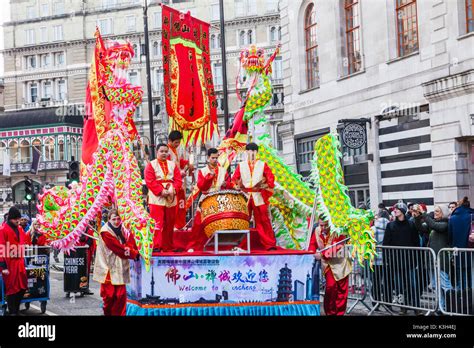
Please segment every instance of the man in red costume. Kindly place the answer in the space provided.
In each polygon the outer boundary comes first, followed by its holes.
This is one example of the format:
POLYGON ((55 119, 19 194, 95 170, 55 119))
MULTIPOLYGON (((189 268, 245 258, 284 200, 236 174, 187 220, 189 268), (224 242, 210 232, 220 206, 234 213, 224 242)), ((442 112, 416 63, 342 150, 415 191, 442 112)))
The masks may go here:
POLYGON ((130 281, 130 268, 129 259, 139 260, 139 253, 133 237, 130 233, 127 240, 123 233, 121 220, 116 209, 112 209, 109 213, 108 223, 103 226, 100 233, 96 257, 94 265, 94 270, 93 279, 101 283, 100 294, 103 300, 103 307, 104 315, 109 316, 125 316, 126 312, 126 286, 130 281))
POLYGON ((346 238, 344 235, 336 236, 330 233, 327 222, 320 219, 319 224, 315 232, 316 239, 318 250, 315 255, 316 259, 321 260, 322 271, 326 279, 326 289, 324 299, 324 309, 326 315, 334 315, 341 316, 345 314, 347 304, 349 276, 352 270, 352 260, 342 241, 346 238), (339 242, 341 243, 334 245, 339 242))
POLYGON ((148 163, 145 169, 145 180, 148 190, 148 202, 150 210, 150 214, 156 223, 154 238, 154 251, 174 251, 173 238, 174 227, 177 209, 176 211, 177 200, 176 193, 181 189, 182 181, 179 168, 173 161, 167 160, 168 154, 168 146, 164 143, 157 145, 157 156, 158 158, 148 163))
POLYGON ((240 162, 236 169, 232 178, 233 183, 237 189, 242 189, 250 195, 248 203, 249 211, 249 216, 254 215, 254 219, 260 242, 265 250, 276 250, 276 240, 270 219, 269 209, 268 211, 269 199, 273 195, 274 181, 274 176, 271 170, 265 162, 256 159, 258 151, 258 145, 254 143, 250 143, 246 145, 247 160, 240 162))
POLYGON ((3 251, 0 257, 0 268, 2 275, 5 288, 5 292, 9 314, 14 316, 18 315, 21 300, 27 289, 27 277, 24 258, 25 254, 25 233, 22 227, 19 225, 21 217, 19 209, 13 206, 9 209, 7 222, 0 227, 0 247, 3 251))
MULTIPOLYGON (((224 189, 228 189, 232 187, 229 173, 218 164, 218 150, 215 148, 210 148, 207 152, 207 166, 199 170, 197 184, 199 190, 202 194, 206 194, 224 189)), ((206 235, 203 232, 201 221, 201 211, 198 209, 195 216, 190 239, 188 246, 188 252, 192 252, 198 250, 202 250, 207 239, 206 235)))
POLYGON ((186 176, 188 175, 192 176, 192 172, 194 168, 192 164, 187 160, 184 157, 180 152, 181 150, 180 145, 183 137, 181 132, 175 130, 170 133, 168 139, 168 146, 169 150, 168 155, 168 160, 173 161, 180 171, 183 182, 181 189, 176 192, 177 198, 177 206, 176 204, 177 213, 174 226, 179 229, 183 228, 186 224, 186 210, 185 206, 186 200, 185 194, 186 186, 186 176))

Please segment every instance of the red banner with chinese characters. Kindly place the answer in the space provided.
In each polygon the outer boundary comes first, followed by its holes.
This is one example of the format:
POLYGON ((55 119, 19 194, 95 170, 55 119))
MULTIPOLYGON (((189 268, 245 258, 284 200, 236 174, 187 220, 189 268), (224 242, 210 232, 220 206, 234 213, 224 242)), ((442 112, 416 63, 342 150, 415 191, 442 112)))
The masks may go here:
POLYGON ((213 83, 209 50, 209 30, 210 24, 202 21, 191 16, 189 12, 184 14, 167 6, 163 5, 162 18, 162 43, 165 95, 167 112, 170 119, 170 128, 178 130, 182 132, 186 144, 197 144, 210 140, 217 129, 217 105, 213 83))

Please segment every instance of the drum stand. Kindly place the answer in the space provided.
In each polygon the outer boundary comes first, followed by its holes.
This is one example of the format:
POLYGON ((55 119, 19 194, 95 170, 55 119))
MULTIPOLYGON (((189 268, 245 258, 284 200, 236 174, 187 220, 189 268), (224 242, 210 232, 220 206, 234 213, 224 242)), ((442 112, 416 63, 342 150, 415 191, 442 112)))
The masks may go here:
POLYGON ((250 253, 250 230, 218 230, 211 236, 205 244, 203 250, 206 251, 213 248, 215 254, 229 254, 246 253, 250 253), (247 237, 247 250, 238 249, 238 247, 242 242, 247 237), (234 247, 230 250, 219 250, 219 246, 234 247))

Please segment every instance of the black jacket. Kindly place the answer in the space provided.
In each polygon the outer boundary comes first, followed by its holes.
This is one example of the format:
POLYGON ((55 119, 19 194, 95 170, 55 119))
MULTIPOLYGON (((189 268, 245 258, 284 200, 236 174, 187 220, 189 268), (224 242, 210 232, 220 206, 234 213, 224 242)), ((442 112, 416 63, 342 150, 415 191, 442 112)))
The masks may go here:
POLYGON ((396 220, 391 222, 387 225, 382 245, 387 246, 397 246, 416 247, 420 247, 420 241, 418 233, 416 228, 413 222, 405 220, 403 221, 396 220))

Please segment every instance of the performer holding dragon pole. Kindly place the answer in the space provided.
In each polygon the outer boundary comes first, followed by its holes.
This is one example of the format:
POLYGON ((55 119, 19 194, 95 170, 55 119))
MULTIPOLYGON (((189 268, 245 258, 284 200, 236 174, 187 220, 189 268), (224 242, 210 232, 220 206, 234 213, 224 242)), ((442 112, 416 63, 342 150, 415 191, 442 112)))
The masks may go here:
POLYGON ((150 214, 156 223, 156 226, 153 243, 153 247, 154 251, 174 251, 173 237, 174 227, 176 217, 177 193, 181 189, 182 183, 181 173, 178 166, 173 161, 167 160, 168 154, 168 145, 163 143, 157 146, 157 156, 158 158, 148 163, 145 169, 145 181, 149 190, 148 197, 148 201, 150 209, 150 214))
POLYGON ((265 162, 256 159, 258 151, 258 145, 254 143, 250 143, 246 145, 247 160, 240 162, 236 169, 232 178, 232 181, 237 189, 242 189, 250 195, 248 203, 250 217, 253 213, 256 227, 260 242, 265 250, 276 250, 276 241, 272 226, 268 207, 269 205, 269 200, 273 193, 274 183, 274 176, 270 168, 265 162))
MULTIPOLYGON (((218 162, 218 150, 215 148, 210 148, 207 152, 207 165, 198 171, 197 187, 202 194, 206 194, 224 189, 228 189, 232 187, 229 174, 218 162)), ((188 247, 188 251, 191 252, 198 250, 202 250, 205 242, 207 238, 203 231, 201 220, 201 213, 199 208, 196 213, 192 229, 192 235, 188 247)))

